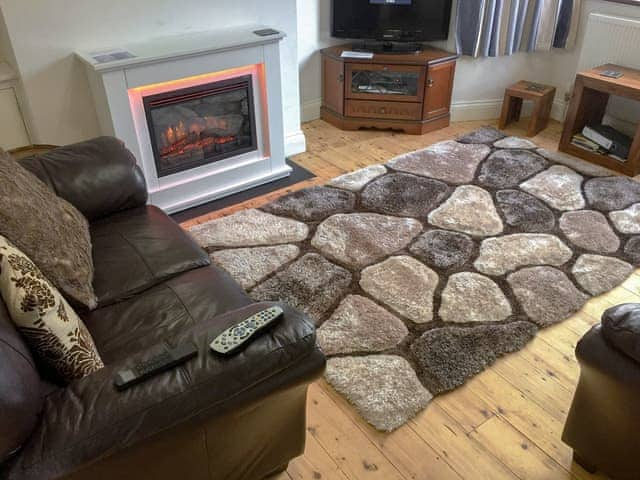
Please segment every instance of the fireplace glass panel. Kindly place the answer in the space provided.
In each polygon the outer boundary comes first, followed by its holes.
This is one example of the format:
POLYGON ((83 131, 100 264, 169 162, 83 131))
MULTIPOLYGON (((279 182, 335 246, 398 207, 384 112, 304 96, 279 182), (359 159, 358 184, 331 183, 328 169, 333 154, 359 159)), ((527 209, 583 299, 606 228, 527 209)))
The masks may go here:
POLYGON ((158 176, 161 177, 217 161, 257 149, 251 75, 146 97, 144 103, 154 153, 158 176))

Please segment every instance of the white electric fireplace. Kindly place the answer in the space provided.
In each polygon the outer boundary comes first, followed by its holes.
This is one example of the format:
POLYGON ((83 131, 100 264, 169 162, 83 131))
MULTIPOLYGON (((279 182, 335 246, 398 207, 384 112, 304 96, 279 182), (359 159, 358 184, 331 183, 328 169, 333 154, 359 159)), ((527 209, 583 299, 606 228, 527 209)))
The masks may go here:
POLYGON ((280 46, 284 33, 258 26, 246 26, 236 28, 154 39, 142 44, 129 45, 78 54, 86 66, 103 134, 119 137, 135 155, 146 177, 151 203, 171 213, 290 175, 291 168, 285 163, 280 46))

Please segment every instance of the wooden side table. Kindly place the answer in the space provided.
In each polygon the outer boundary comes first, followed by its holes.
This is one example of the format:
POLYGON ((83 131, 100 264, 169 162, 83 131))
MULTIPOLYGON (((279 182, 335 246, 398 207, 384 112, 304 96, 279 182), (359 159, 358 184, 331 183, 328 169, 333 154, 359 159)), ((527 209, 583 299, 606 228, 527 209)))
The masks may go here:
POLYGON ((523 101, 530 100, 534 102, 534 109, 529 124, 527 132, 527 136, 532 137, 547 127, 556 90, 554 87, 549 86, 523 80, 506 89, 503 104, 501 117, 499 123, 499 128, 503 129, 509 124, 520 119, 523 101))
POLYGON ((640 124, 637 130, 626 162, 622 162, 606 155, 591 152, 571 144, 573 135, 582 131, 587 124, 601 124, 605 114, 610 95, 620 96, 640 101, 640 71, 611 64, 607 64, 579 73, 576 77, 573 94, 560 143, 559 150, 630 176, 634 176, 640 173, 640 124), (624 73, 621 78, 615 79, 601 76, 600 73, 605 70, 616 70, 624 73))

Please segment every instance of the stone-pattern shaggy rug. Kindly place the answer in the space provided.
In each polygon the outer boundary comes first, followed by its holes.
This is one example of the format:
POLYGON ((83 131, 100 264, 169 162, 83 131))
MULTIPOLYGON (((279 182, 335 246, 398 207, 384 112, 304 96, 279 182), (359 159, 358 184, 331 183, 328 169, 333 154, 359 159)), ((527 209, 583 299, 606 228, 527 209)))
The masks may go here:
POLYGON ((521 349, 541 328, 560 322, 579 310, 589 298, 612 289, 624 281, 640 263, 640 183, 568 157, 542 150, 526 139, 510 137, 488 127, 452 141, 447 141, 331 180, 328 185, 309 188, 287 195, 260 209, 247 210, 194 227, 191 232, 210 253, 213 260, 230 272, 257 300, 284 301, 308 313, 317 324, 319 342, 329 357, 326 379, 357 408, 364 418, 379 430, 390 431, 402 425, 427 405, 432 397, 455 388, 505 354, 521 349))

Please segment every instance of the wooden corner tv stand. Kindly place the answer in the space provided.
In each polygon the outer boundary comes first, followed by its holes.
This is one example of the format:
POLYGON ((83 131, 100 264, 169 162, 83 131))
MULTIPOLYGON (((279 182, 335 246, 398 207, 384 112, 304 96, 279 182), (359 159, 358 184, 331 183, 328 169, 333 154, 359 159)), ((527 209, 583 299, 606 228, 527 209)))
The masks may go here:
POLYGON ((321 50, 323 73, 323 92, 321 118, 342 130, 356 130, 362 128, 395 129, 411 134, 422 134, 448 126, 450 122, 450 106, 457 55, 439 49, 427 48, 418 53, 404 54, 376 54, 370 59, 341 58, 342 52, 352 50, 352 44, 331 47, 321 50))

